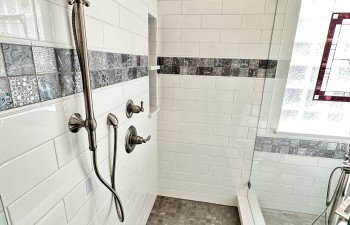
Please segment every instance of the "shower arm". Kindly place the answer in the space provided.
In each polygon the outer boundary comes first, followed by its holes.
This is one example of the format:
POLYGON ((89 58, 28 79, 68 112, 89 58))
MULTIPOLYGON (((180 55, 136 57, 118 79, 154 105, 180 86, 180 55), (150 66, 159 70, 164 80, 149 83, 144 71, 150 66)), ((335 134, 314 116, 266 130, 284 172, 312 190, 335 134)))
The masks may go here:
POLYGON ((84 97, 86 118, 85 121, 79 113, 73 114, 69 120, 69 130, 74 133, 77 133, 82 127, 86 128, 88 134, 89 144, 89 149, 94 152, 97 148, 96 131, 97 124, 94 115, 91 87, 90 80, 87 45, 87 41, 85 27, 84 6, 88 7, 91 4, 86 0, 69 0, 68 3, 73 6, 73 15, 72 21, 76 47, 81 69, 82 75, 84 97))

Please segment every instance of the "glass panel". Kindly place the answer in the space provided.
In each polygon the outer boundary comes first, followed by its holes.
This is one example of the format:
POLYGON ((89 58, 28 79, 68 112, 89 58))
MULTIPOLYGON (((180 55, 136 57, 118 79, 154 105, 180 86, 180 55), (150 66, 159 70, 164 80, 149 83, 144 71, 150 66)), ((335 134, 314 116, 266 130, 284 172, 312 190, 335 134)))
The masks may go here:
POLYGON ((0 197, 0 225, 7 225, 7 221, 3 206, 3 205, 0 197))
MULTIPOLYGON (((302 225, 312 224, 313 220, 324 210, 329 176, 334 168, 342 165, 348 147, 349 139, 350 126, 350 115, 346 112, 350 111, 350 104, 345 102, 323 101, 314 100, 314 92, 329 26, 329 22, 334 11, 350 12, 350 1, 345 2, 341 0, 277 0, 278 7, 285 4, 284 11, 277 11, 273 36, 277 35, 281 38, 280 42, 272 43, 270 59, 278 60, 277 74, 275 79, 265 78, 264 99, 271 99, 262 103, 259 118, 259 125, 254 150, 251 175, 250 179, 251 187, 248 193, 249 197, 256 196, 260 205, 267 225, 281 224, 302 225), (280 27, 279 18, 288 18, 288 24, 284 21, 280 27), (280 49, 277 53, 272 49, 280 49)), ((349 21, 344 19, 343 27, 336 27, 335 32, 339 36, 331 42, 330 55, 335 58, 325 68, 325 77, 328 81, 324 87, 334 94, 343 95, 349 85, 345 75, 349 74, 349 46, 347 42, 349 21), (344 37, 341 31, 344 26, 344 37)), ((340 175, 339 170, 332 179, 330 195, 332 195, 340 175)), ((315 225, 325 225, 324 216, 315 225)), ((334 211, 329 211, 329 215, 335 215, 334 211)), ((256 225, 260 222, 255 221, 256 225)))

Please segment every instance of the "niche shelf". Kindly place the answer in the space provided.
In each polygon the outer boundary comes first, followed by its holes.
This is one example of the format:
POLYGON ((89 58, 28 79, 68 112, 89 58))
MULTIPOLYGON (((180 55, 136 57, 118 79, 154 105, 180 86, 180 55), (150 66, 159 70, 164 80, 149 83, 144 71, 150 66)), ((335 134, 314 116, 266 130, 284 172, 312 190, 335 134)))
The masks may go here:
POLYGON ((149 65, 148 69, 149 77, 149 109, 150 107, 149 114, 149 118, 155 117, 158 113, 160 110, 160 105, 159 90, 159 86, 158 84, 159 80, 158 76, 157 71, 160 67, 157 63, 157 21, 156 17, 155 17, 150 14, 148 14, 148 28, 149 36, 148 34, 149 40, 148 38, 149 58, 148 65, 149 65))
POLYGON ((160 67, 159 65, 154 65, 156 66, 149 66, 148 69, 150 71, 155 71, 161 68, 160 67))

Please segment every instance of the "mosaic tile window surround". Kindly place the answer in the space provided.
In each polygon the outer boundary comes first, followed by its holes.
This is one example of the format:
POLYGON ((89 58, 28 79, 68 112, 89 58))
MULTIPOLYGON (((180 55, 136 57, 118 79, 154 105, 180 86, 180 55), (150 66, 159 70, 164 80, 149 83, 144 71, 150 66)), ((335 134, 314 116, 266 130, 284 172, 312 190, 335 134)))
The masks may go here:
POLYGON ((345 155, 346 155, 349 143, 328 142, 324 141, 315 140, 297 139, 281 138, 269 137, 257 137, 255 144, 255 151, 271 152, 273 153, 288 154, 304 156, 319 157, 327 158, 344 159, 345 155))
MULTIPOLYGON (((0 44, 0 111, 3 111, 44 101, 51 100, 79 93, 83 91, 82 78, 77 54, 75 49, 66 49, 8 44, 0 44)), ((89 59, 91 85, 94 89, 146 76, 148 76, 148 56, 88 51, 89 59)))
POLYGON ((160 67, 159 73, 168 74, 195 75, 218 76, 248 77, 267 78, 275 78, 276 74, 277 64, 276 60, 243 59, 214 58, 195 58, 173 57, 158 57, 158 64, 160 67))

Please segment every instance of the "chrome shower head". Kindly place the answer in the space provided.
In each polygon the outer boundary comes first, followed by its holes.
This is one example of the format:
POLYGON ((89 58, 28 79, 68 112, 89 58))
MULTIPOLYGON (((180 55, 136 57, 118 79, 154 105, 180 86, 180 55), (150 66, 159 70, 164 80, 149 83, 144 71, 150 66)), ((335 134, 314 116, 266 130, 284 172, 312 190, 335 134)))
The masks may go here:
POLYGON ((113 127, 117 127, 118 125, 118 120, 116 116, 114 114, 110 113, 109 113, 107 117, 107 123, 108 125, 112 125, 113 127))

